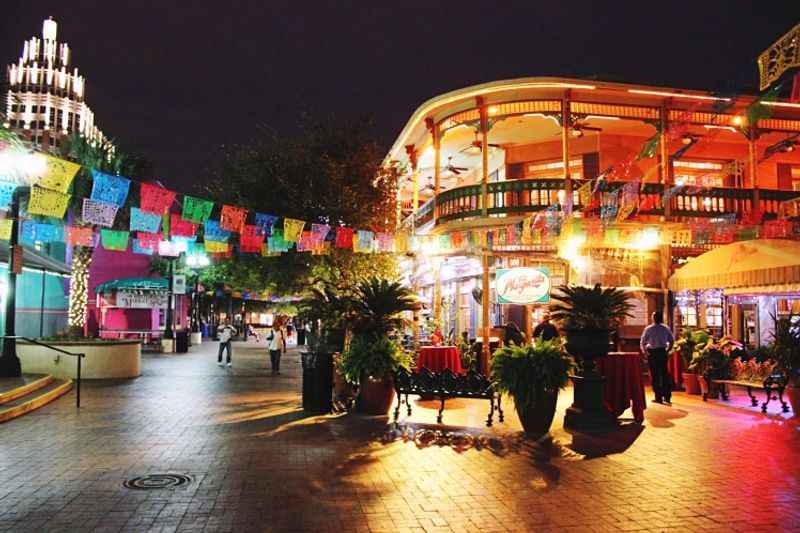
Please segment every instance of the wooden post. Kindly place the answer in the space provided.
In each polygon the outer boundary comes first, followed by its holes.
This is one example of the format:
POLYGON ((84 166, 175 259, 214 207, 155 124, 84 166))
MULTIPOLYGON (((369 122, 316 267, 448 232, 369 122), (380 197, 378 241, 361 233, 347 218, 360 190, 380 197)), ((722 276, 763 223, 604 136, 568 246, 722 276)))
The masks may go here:
MULTIPOLYGON (((660 155, 660 180, 663 186, 664 191, 671 186, 673 181, 672 174, 672 163, 670 157, 668 142, 668 110, 665 104, 660 110, 660 137, 659 141, 660 155)), ((664 219, 668 221, 671 216, 671 198, 667 198, 664 202, 664 219)), ((661 198, 666 198, 663 194, 661 198)))
POLYGON ((669 299, 668 280, 672 273, 671 262, 671 244, 665 244, 660 247, 659 251, 659 255, 661 275, 661 286, 663 297, 662 313, 666 322, 671 328, 672 324, 672 317, 669 311, 669 299))
POLYGON ((483 255, 482 296, 482 337, 483 337, 481 361, 481 367, 487 377, 490 375, 490 362, 491 358, 490 345, 490 333, 491 329, 490 318, 490 267, 489 254, 490 250, 487 249, 483 255))
POLYGON ((529 344, 533 342, 533 326, 531 317, 533 306, 531 305, 523 305, 523 311, 524 315, 523 320, 526 342, 529 344))
POLYGON ((476 101, 479 108, 480 118, 481 147, 482 157, 482 187, 481 214, 484 218, 488 216, 488 178, 489 172, 488 149, 488 110, 482 97, 477 97, 476 101))
MULTIPOLYGON (((569 151, 569 142, 571 118, 570 108, 569 91, 567 91, 562 101, 561 108, 562 138, 562 151, 563 173, 565 197, 564 198, 564 205, 572 206, 572 198, 573 190, 569 165, 570 160, 569 151)), ((563 213, 566 215, 570 215, 571 213, 563 213)))
POLYGON ((432 137, 432 142, 434 153, 434 186, 433 209, 434 225, 438 214, 437 202, 440 191, 441 167, 441 136, 439 130, 432 117, 429 117, 425 119, 426 126, 430 132, 432 137))
POLYGON ((758 178, 757 167, 758 163, 757 156, 757 150, 756 141, 758 137, 757 126, 751 124, 748 136, 749 162, 749 167, 752 189, 752 198, 753 204, 752 209, 754 213, 760 211, 760 194, 758 184, 758 178))
MULTIPOLYGON (((442 308, 441 302, 442 298, 441 273, 441 262, 439 258, 435 258, 434 261, 434 274, 433 311, 434 323, 436 327, 440 327, 441 314, 442 308)), ((445 334, 448 332, 444 331, 441 333, 445 334)))
POLYGON ((412 220, 414 220, 418 209, 419 199, 419 176, 417 168, 417 153, 414 145, 408 145, 405 147, 408 155, 412 170, 413 184, 412 207, 412 220))

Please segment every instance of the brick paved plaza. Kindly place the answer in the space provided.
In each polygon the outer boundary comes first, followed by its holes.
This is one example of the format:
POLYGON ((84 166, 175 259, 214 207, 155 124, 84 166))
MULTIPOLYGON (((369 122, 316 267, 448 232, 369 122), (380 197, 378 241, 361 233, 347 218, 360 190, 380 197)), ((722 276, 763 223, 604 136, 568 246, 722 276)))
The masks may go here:
MULTIPOLYGON (((562 393, 553 445, 523 446, 498 455, 487 449, 458 452, 451 447, 420 447, 400 439, 386 443, 386 420, 344 415, 306 418, 300 408, 300 369, 295 350, 285 357, 283 377, 267 376, 265 347, 237 342, 233 369, 216 367, 215 343, 207 343, 187 355, 145 356, 143 376, 136 380, 85 385, 81 411, 75 409, 74 392, 33 413, 0 426, 0 530, 5 531, 619 531, 800 531, 800 425, 786 418, 761 416, 737 396, 729 407, 677 394, 672 407, 649 404, 642 430, 632 425, 612 436, 589 438, 566 434, 560 426, 572 390, 562 393), (176 489, 143 491, 124 488, 123 481, 150 473, 189 474, 193 482, 176 489)), ((512 403, 506 402, 506 422, 486 430, 484 401, 452 401, 444 415, 446 424, 470 426, 474 433, 508 436, 520 431, 512 403)), ((419 402, 407 425, 416 428, 435 421, 435 402, 419 402)))

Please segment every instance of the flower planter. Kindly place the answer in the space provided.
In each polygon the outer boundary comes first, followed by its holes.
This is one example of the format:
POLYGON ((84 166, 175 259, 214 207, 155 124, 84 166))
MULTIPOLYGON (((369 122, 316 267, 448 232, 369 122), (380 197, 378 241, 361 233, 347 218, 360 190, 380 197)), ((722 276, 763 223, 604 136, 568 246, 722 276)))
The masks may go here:
POLYGON ((702 393, 699 381, 699 377, 694 373, 683 373, 683 381, 686 394, 691 394, 698 395, 702 393))
POLYGON ((361 380, 359 395, 358 409, 361 413, 369 415, 387 415, 390 409, 394 399, 394 390, 392 378, 388 375, 381 378, 374 378, 370 376, 364 376, 361 380))
POLYGON ((526 434, 532 438, 537 439, 548 433, 555 415, 558 396, 558 390, 543 392, 537 395, 537 399, 534 405, 526 409, 517 408, 517 412, 521 423, 526 434))
POLYGON ((604 330, 581 330, 579 331, 568 331, 566 335, 566 348, 569 353, 575 357, 583 361, 583 373, 593 372, 595 367, 595 359, 602 357, 608 354, 610 350, 609 341, 609 332, 604 330))
POLYGON ((698 381, 700 386, 701 392, 704 398, 718 399, 720 394, 720 389, 726 385, 715 384, 709 385, 707 379, 703 376, 698 376, 698 381))
POLYGON ((793 417, 800 418, 800 386, 787 386, 784 391, 788 399, 792 409, 793 417))

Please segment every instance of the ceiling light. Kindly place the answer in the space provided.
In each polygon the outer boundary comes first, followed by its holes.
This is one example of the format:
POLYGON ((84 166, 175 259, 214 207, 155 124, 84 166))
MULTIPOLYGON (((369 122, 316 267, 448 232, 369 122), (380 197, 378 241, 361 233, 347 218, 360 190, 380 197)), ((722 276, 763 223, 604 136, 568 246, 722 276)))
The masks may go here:
POLYGON ((621 120, 620 117, 612 116, 590 115, 589 115, 585 118, 588 120, 595 120, 593 119, 602 120, 621 120))
POLYGON ((730 131, 736 133, 737 133, 736 127, 728 126, 708 125, 704 125, 704 128, 709 129, 718 129, 730 131))
POLYGON ((678 93, 667 91, 641 90, 630 89, 629 88, 628 93, 651 95, 670 97, 692 99, 715 101, 723 101, 727 102, 731 101, 731 98, 723 97, 718 97, 702 95, 678 93))
POLYGON ((581 129, 577 128, 573 129, 571 131, 572 136, 578 138, 583 136, 583 132, 581 129))

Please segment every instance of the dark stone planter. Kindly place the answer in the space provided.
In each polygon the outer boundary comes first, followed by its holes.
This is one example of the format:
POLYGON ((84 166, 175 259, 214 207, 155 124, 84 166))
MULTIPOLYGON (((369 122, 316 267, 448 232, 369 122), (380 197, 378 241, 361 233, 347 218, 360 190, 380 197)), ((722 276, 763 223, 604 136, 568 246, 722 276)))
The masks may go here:
POLYGON ((538 392, 535 404, 527 409, 521 409, 517 406, 517 411, 520 421, 527 436, 531 438, 537 439, 548 433, 555 415, 558 396, 558 390, 553 391, 542 391, 538 392))
POLYGON ((605 407, 603 390, 605 378, 597 372, 595 360, 608 354, 610 350, 609 341, 609 332, 605 330, 583 330, 568 332, 566 338, 566 348, 568 352, 582 362, 582 368, 577 375, 571 376, 574 386, 574 402, 567 410, 564 424, 564 428, 580 431, 602 431, 612 429, 617 425, 616 419, 605 407))
POLYGON ((393 381, 391 376, 385 376, 377 379, 369 376, 364 376, 361 380, 359 392, 358 405, 359 412, 369 415, 387 415, 390 409, 394 399, 394 390, 393 381))
POLYGON ((688 372, 683 374, 684 389, 687 394, 700 395, 702 391, 701 390, 699 380, 697 374, 688 372))

